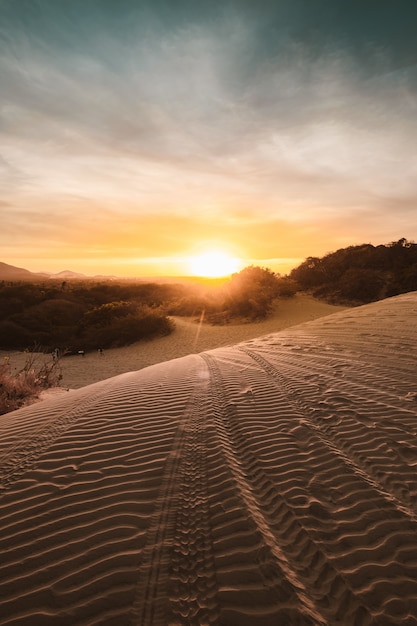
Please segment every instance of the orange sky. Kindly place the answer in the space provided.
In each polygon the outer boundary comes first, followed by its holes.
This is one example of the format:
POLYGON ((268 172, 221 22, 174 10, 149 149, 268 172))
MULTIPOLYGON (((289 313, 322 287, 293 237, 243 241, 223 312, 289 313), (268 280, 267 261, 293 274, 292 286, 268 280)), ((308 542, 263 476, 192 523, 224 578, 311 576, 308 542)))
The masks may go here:
POLYGON ((346 1, 315 0, 314 8, 301 0, 193 3, 179 0, 174 11, 169 2, 121 0, 115 4, 98 0, 59 3, 37 0, 36 11, 24 11, 19 2, 5 2, 0 5, 0 72, 1 76, 0 175, 1 261, 36 271, 74 270, 88 274, 111 274, 130 276, 174 275, 189 272, 189 257, 211 249, 220 249, 242 260, 242 265, 257 264, 285 273, 309 256, 317 256, 350 245, 416 238, 417 159, 415 147, 417 112, 413 29, 407 11, 387 10, 378 21, 364 4, 346 1))

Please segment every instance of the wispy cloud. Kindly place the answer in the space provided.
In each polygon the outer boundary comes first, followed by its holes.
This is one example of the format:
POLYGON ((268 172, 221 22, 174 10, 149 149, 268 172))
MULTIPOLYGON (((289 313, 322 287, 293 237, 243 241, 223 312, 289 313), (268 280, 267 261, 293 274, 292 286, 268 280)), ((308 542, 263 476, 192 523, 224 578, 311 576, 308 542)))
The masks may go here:
POLYGON ((142 254, 164 255, 179 252, 186 243, 185 233, 194 238, 211 224, 245 245, 248 255, 262 256, 260 240, 266 257, 272 256, 280 232, 292 238, 294 249, 314 241, 317 248, 323 244, 325 228, 328 238, 371 240, 376 232, 393 236, 417 236, 416 226, 407 225, 417 193, 417 160, 414 144, 417 128, 417 70, 414 64, 402 65, 389 48, 369 43, 364 57, 349 41, 328 36, 320 43, 301 28, 298 36, 290 9, 280 28, 271 29, 263 14, 235 4, 204 15, 184 10, 174 17, 165 4, 160 11, 123 3, 119 15, 106 13, 103 3, 93 2, 94 9, 77 14, 68 4, 36 1, 26 3, 33 9, 23 18, 9 1, 3 26, 0 71, 2 78, 1 128, 3 199, 12 209, 1 208, 5 236, 18 231, 26 246, 36 230, 39 245, 47 246, 53 230, 57 239, 66 231, 66 243, 81 241, 106 252, 119 241, 130 250, 123 224, 152 245, 143 247, 142 254), (83 234, 80 225, 89 217, 99 226, 83 234), (171 243, 163 235, 164 228, 175 228, 177 235, 171 243))

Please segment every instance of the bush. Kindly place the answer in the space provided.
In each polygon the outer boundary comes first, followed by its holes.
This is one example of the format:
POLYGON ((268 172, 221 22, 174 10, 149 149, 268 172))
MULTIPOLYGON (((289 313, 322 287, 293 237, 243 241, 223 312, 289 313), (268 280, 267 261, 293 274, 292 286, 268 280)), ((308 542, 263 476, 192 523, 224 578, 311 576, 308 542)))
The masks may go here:
POLYGON ((32 334, 26 329, 12 321, 7 320, 0 322, 0 348, 7 350, 12 349, 24 350, 25 349, 34 346, 34 342, 32 334))
POLYGON ((127 316, 135 311, 136 307, 132 302, 120 301, 116 301, 103 304, 88 311, 84 316, 83 323, 88 326, 107 326, 112 323, 115 319, 127 316))
POLYGON ((367 303, 392 295, 417 289, 417 245, 404 238, 387 244, 375 246, 368 244, 347 247, 328 254, 321 258, 309 257, 300 265, 291 271, 290 278, 296 281, 302 289, 313 290, 314 295, 325 298, 334 302, 367 303))
POLYGON ((298 290, 299 290, 299 286, 296 281, 291 279, 287 277, 279 277, 277 280, 278 292, 280 297, 290 298, 295 296, 298 290))
POLYGON ((78 340, 78 348, 88 350, 102 348, 118 347, 130 344, 143 339, 170 334, 174 328, 173 322, 161 312, 147 307, 138 307, 129 303, 111 303, 100 308, 92 315, 85 315, 78 340))
POLYGON ((39 362, 34 355, 29 354, 24 367, 19 372, 13 372, 9 359, 5 359, 4 363, 0 364, 0 415, 17 409, 27 404, 37 398, 42 390, 57 386, 62 378, 59 359, 39 362))
POLYGON ((382 294, 384 279, 380 272, 370 269, 351 268, 344 273, 339 280, 338 285, 338 292, 341 298, 361 303, 368 303, 379 299, 382 294))
POLYGON ((2 324, 14 324, 18 327, 12 330, 14 341, 7 339, 4 330, 1 334, 1 347, 6 349, 13 348, 23 349, 28 348, 32 349, 36 346, 40 346, 44 350, 49 352, 58 345, 66 345, 65 339, 72 336, 76 336, 77 330, 82 314, 82 307, 72 301, 61 299, 49 299, 29 307, 20 313, 15 315, 7 322, 2 324))
POLYGON ((240 272, 233 275, 228 287, 228 295, 226 299, 226 308, 232 316, 242 317, 251 320, 263 319, 269 314, 272 308, 273 302, 279 295, 279 280, 277 275, 267 268, 263 268, 255 266, 250 266, 245 268, 240 272))
POLYGON ((212 305, 208 298, 203 296, 193 294, 191 295, 181 297, 170 303, 166 307, 167 313, 171 315, 186 316, 190 316, 190 317, 201 314, 202 311, 206 311, 212 307, 212 305))

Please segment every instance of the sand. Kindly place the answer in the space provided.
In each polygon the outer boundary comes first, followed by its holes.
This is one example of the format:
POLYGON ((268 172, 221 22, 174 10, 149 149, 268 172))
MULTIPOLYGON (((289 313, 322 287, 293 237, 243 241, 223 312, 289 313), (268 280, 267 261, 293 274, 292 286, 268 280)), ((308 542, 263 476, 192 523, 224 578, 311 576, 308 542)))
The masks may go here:
POLYGON ((0 564, 0 624, 26 626, 161 626, 166 625, 279 626, 346 625, 405 626, 417 625, 417 323, 417 292, 344 311, 239 344, 193 354, 104 380, 3 416, 0 423, 0 501, 2 558, 0 564))
MULTIPOLYGON (((134 371, 175 358, 223 346, 230 345, 252 338, 280 330, 299 323, 315 319, 346 308, 346 307, 330 305, 302 293, 293 298, 281 300, 270 318, 259 323, 233 324, 222 326, 214 326, 207 324, 200 324, 195 319, 174 317, 175 330, 171 335, 148 341, 143 341, 121 348, 105 350, 103 354, 96 352, 86 353, 84 357, 79 355, 67 356, 61 360, 62 379, 60 387, 74 389, 126 372, 134 371)), ((0 351, 0 360, 7 356, 15 372, 19 370, 25 365, 28 355, 20 352, 12 351, 0 351)), ((38 354, 36 357, 38 361, 51 360, 51 356, 38 354)), ((48 397, 49 393, 41 397, 48 397)))

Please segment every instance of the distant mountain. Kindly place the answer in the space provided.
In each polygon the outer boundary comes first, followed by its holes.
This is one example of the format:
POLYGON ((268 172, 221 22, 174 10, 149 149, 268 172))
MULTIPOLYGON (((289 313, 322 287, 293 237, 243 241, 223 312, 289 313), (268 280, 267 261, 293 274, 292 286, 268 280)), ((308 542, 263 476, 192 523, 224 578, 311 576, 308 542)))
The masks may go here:
POLYGON ((33 281, 41 279, 45 279, 47 275, 38 273, 34 273, 22 268, 14 266, 1 262, 0 263, 0 280, 13 281, 33 281))
POLYGON ((69 270, 65 270, 58 273, 48 275, 51 279, 66 280, 101 280, 105 281, 121 279, 117 277, 109 275, 97 275, 91 276, 69 270))
POLYGON ((50 278, 68 280, 72 280, 76 279, 78 280, 82 279, 84 280, 90 278, 87 275, 69 270, 64 270, 60 272, 53 274, 49 274, 50 278))
POLYGON ((0 280, 9 281, 30 281, 49 280, 47 279, 64 281, 69 280, 93 280, 100 281, 121 280, 118 277, 101 275, 90 276, 69 270, 66 270, 56 273, 45 272, 37 273, 32 272, 26 269, 10 265, 0 261, 0 280))

